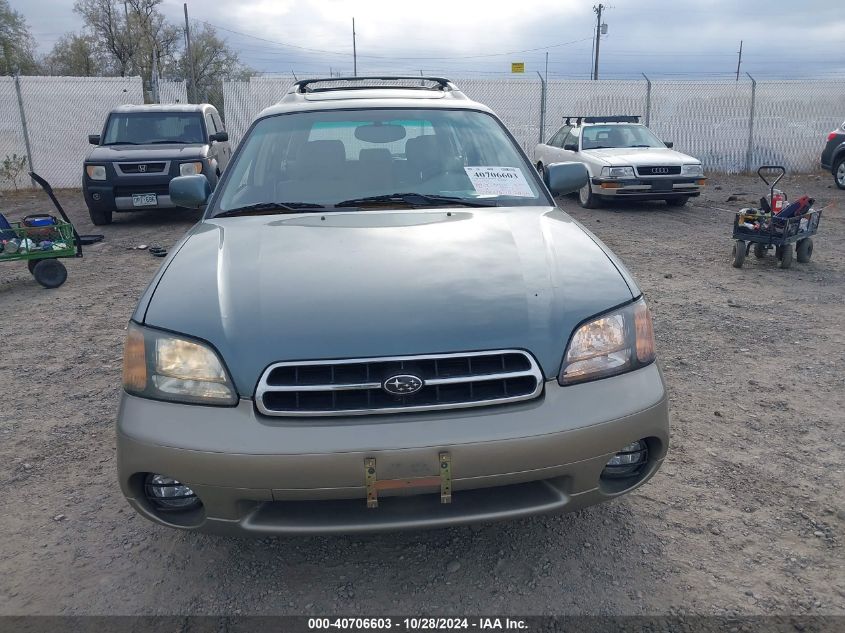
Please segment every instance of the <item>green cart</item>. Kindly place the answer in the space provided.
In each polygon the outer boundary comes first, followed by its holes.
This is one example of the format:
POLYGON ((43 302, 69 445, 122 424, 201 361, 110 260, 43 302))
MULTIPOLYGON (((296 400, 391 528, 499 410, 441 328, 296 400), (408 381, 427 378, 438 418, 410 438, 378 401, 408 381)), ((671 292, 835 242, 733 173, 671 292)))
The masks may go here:
POLYGON ((37 282, 46 288, 55 288, 61 286, 67 278, 67 269, 59 259, 71 257, 82 257, 82 243, 79 235, 71 223, 48 182, 31 171, 30 177, 41 186, 50 198, 62 219, 46 215, 30 216, 19 222, 9 222, 8 226, 0 227, 0 262, 7 261, 26 260, 28 268, 37 282))

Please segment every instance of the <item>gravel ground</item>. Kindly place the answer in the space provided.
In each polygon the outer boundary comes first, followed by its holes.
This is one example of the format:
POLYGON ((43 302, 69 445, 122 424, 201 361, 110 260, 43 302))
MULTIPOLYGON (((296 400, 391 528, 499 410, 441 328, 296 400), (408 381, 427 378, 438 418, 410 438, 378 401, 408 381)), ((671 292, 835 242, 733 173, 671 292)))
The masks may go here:
MULTIPOLYGON (((715 177, 705 196, 682 210, 654 202, 584 211, 569 197, 560 204, 621 256, 639 280, 654 310, 659 350, 671 394, 673 437, 665 467, 649 484, 625 498, 570 515, 429 532, 352 537, 247 540, 187 534, 155 526, 136 516, 122 500, 115 476, 114 420, 119 392, 121 347, 125 324, 138 297, 160 262, 145 251, 127 249, 139 244, 171 246, 197 217, 193 213, 119 215, 111 227, 91 227, 79 191, 58 192, 81 233, 105 232, 106 242, 88 248, 82 260, 68 260, 69 281, 57 290, 42 290, 20 262, 0 264, 0 383, 5 394, 0 412, 0 614, 461 614, 465 613, 574 614, 845 614, 845 475, 845 315, 845 193, 832 188, 830 175, 788 177, 785 188, 793 199, 803 192, 841 207, 825 213, 812 262, 781 271, 772 257, 760 262, 751 257, 742 271, 729 266, 731 210, 763 193, 756 177, 715 177)), ((22 193, 0 197, 0 209, 12 217, 51 208, 44 195, 22 193)))

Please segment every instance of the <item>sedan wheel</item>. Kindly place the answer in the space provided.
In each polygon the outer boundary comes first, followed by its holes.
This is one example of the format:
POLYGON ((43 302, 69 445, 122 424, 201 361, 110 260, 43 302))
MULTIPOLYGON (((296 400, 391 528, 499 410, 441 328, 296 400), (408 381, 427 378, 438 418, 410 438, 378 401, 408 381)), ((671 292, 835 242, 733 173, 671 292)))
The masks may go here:
POLYGON ((579 201, 582 207, 591 209, 596 208, 599 204, 598 196, 593 195, 591 189, 591 184, 589 182, 579 190, 579 201))
POLYGON ((835 170, 835 181, 837 185, 840 189, 845 189, 845 159, 839 160, 839 162, 835 170))

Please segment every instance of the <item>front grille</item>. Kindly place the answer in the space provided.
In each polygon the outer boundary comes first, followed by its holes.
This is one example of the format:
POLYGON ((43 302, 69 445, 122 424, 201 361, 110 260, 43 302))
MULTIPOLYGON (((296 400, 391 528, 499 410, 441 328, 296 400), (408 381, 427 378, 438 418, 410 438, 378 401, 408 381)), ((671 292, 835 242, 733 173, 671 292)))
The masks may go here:
POLYGON ((681 172, 681 166, 640 166, 636 168, 638 175, 643 176, 679 175, 681 172))
POLYGON ((166 183, 161 185, 149 185, 140 183, 132 186, 114 186, 114 195, 117 197, 129 197, 134 194, 140 194, 153 193, 159 195, 169 195, 169 184, 166 183))
POLYGON ((121 172, 125 174, 135 174, 146 173, 150 174, 155 173, 161 173, 165 171, 166 163, 164 162, 151 162, 147 163, 118 163, 121 172))
POLYGON ((377 414, 474 407, 514 402, 534 398, 540 394, 543 385, 542 374, 534 358, 526 352, 517 349, 466 353, 322 361, 276 363, 265 370, 256 390, 256 406, 262 414, 274 416, 329 416, 377 414), (423 385, 414 394, 394 395, 383 387, 392 377, 409 375, 420 379, 423 385))

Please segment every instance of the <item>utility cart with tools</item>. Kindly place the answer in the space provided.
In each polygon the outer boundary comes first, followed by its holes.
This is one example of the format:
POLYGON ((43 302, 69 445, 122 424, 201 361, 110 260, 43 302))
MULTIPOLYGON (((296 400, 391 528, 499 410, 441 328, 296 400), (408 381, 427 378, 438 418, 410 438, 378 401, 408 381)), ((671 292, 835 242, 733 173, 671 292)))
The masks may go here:
POLYGON ((59 258, 82 257, 82 242, 79 235, 71 223, 48 182, 33 172, 29 176, 39 184, 51 200, 61 217, 57 218, 48 214, 28 215, 18 222, 9 222, 0 214, 0 262, 18 260, 26 260, 28 268, 37 282, 46 288, 55 288, 61 286, 67 278, 67 270, 59 258))
POLYGON ((764 258, 769 250, 774 248, 780 268, 789 268, 793 261, 793 251, 798 262, 805 263, 810 261, 813 251, 813 237, 817 232, 822 212, 813 208, 814 200, 805 196, 787 205, 785 194, 775 188, 786 172, 785 167, 768 165, 759 167, 757 174, 769 188, 769 196, 761 198, 761 209, 746 208, 736 213, 733 225, 733 236, 732 265, 737 268, 741 268, 751 248, 758 259, 764 258))

